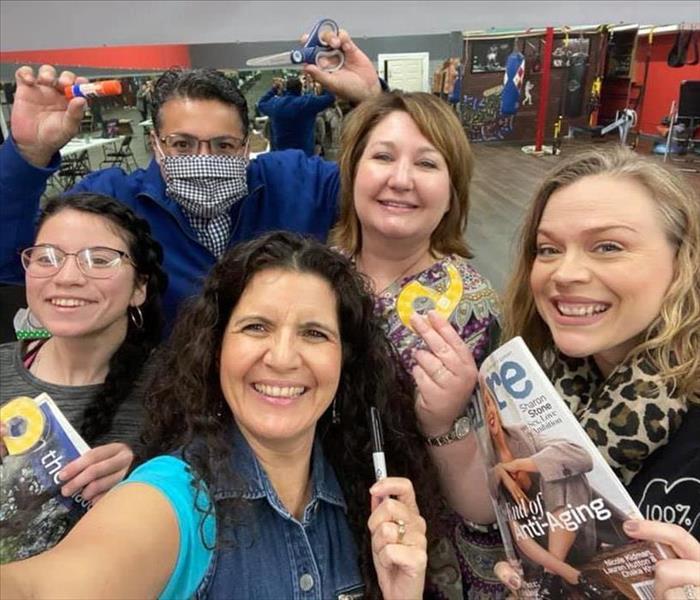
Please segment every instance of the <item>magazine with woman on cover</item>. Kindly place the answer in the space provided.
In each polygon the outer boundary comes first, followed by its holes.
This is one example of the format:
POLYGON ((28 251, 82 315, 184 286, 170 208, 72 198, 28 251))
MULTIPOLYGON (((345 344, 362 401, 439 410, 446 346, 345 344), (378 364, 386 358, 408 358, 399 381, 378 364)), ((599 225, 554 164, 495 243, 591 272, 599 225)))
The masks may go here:
POLYGON ((490 492, 509 561, 522 574, 524 583, 520 597, 534 599, 562 598, 583 599, 654 599, 654 564, 669 556, 658 544, 630 539, 623 533, 622 524, 626 519, 641 516, 634 502, 555 390, 520 337, 514 338, 487 357, 482 364, 479 375, 479 387, 472 417, 487 467, 490 492))

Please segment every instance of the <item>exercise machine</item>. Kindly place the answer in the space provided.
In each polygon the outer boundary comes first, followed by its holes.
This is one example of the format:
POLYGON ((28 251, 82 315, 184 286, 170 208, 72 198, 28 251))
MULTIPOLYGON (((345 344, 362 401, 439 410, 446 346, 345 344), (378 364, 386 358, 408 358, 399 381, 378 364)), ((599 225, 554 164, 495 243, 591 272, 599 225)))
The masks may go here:
POLYGON ((611 123, 601 129, 597 134, 598 136, 602 137, 614 130, 618 129, 621 145, 627 145, 627 140, 630 130, 635 127, 638 121, 637 112, 630 108, 626 108, 621 111, 616 111, 615 120, 611 123))

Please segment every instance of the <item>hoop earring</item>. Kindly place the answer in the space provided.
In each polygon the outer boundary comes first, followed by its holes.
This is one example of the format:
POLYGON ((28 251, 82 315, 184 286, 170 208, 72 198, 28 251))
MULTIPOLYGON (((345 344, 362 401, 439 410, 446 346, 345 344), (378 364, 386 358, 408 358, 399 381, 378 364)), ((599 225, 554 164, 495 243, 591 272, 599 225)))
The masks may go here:
POLYGON ((332 407, 332 425, 336 425, 340 424, 341 420, 337 404, 337 396, 333 398, 332 407))
POLYGON ((129 316, 132 322, 137 329, 142 329, 144 325, 144 319, 143 314, 139 306, 133 306, 135 307, 130 307, 129 316))

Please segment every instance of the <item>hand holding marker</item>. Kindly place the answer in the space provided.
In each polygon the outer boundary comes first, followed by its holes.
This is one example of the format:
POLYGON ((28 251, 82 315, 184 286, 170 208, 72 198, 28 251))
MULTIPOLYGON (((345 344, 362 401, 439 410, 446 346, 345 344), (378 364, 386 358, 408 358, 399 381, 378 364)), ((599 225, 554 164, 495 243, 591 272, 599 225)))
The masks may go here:
POLYGON ((377 481, 387 478, 387 472, 383 447, 383 438, 381 422, 378 411, 375 407, 370 407, 370 420, 373 452, 372 456, 375 475, 377 481))

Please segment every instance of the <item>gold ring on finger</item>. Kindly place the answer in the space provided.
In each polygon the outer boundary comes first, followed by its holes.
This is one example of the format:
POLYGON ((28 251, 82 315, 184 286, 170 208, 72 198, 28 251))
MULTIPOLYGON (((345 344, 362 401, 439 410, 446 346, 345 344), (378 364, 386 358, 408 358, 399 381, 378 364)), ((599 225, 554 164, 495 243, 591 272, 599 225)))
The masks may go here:
POLYGON ((433 379, 437 379, 440 376, 446 371, 446 369, 444 365, 443 365, 433 372, 432 377, 433 379))
POLYGON ((397 542, 398 544, 402 544, 406 531, 406 522, 401 519, 397 519, 396 523, 398 527, 398 535, 397 542))

